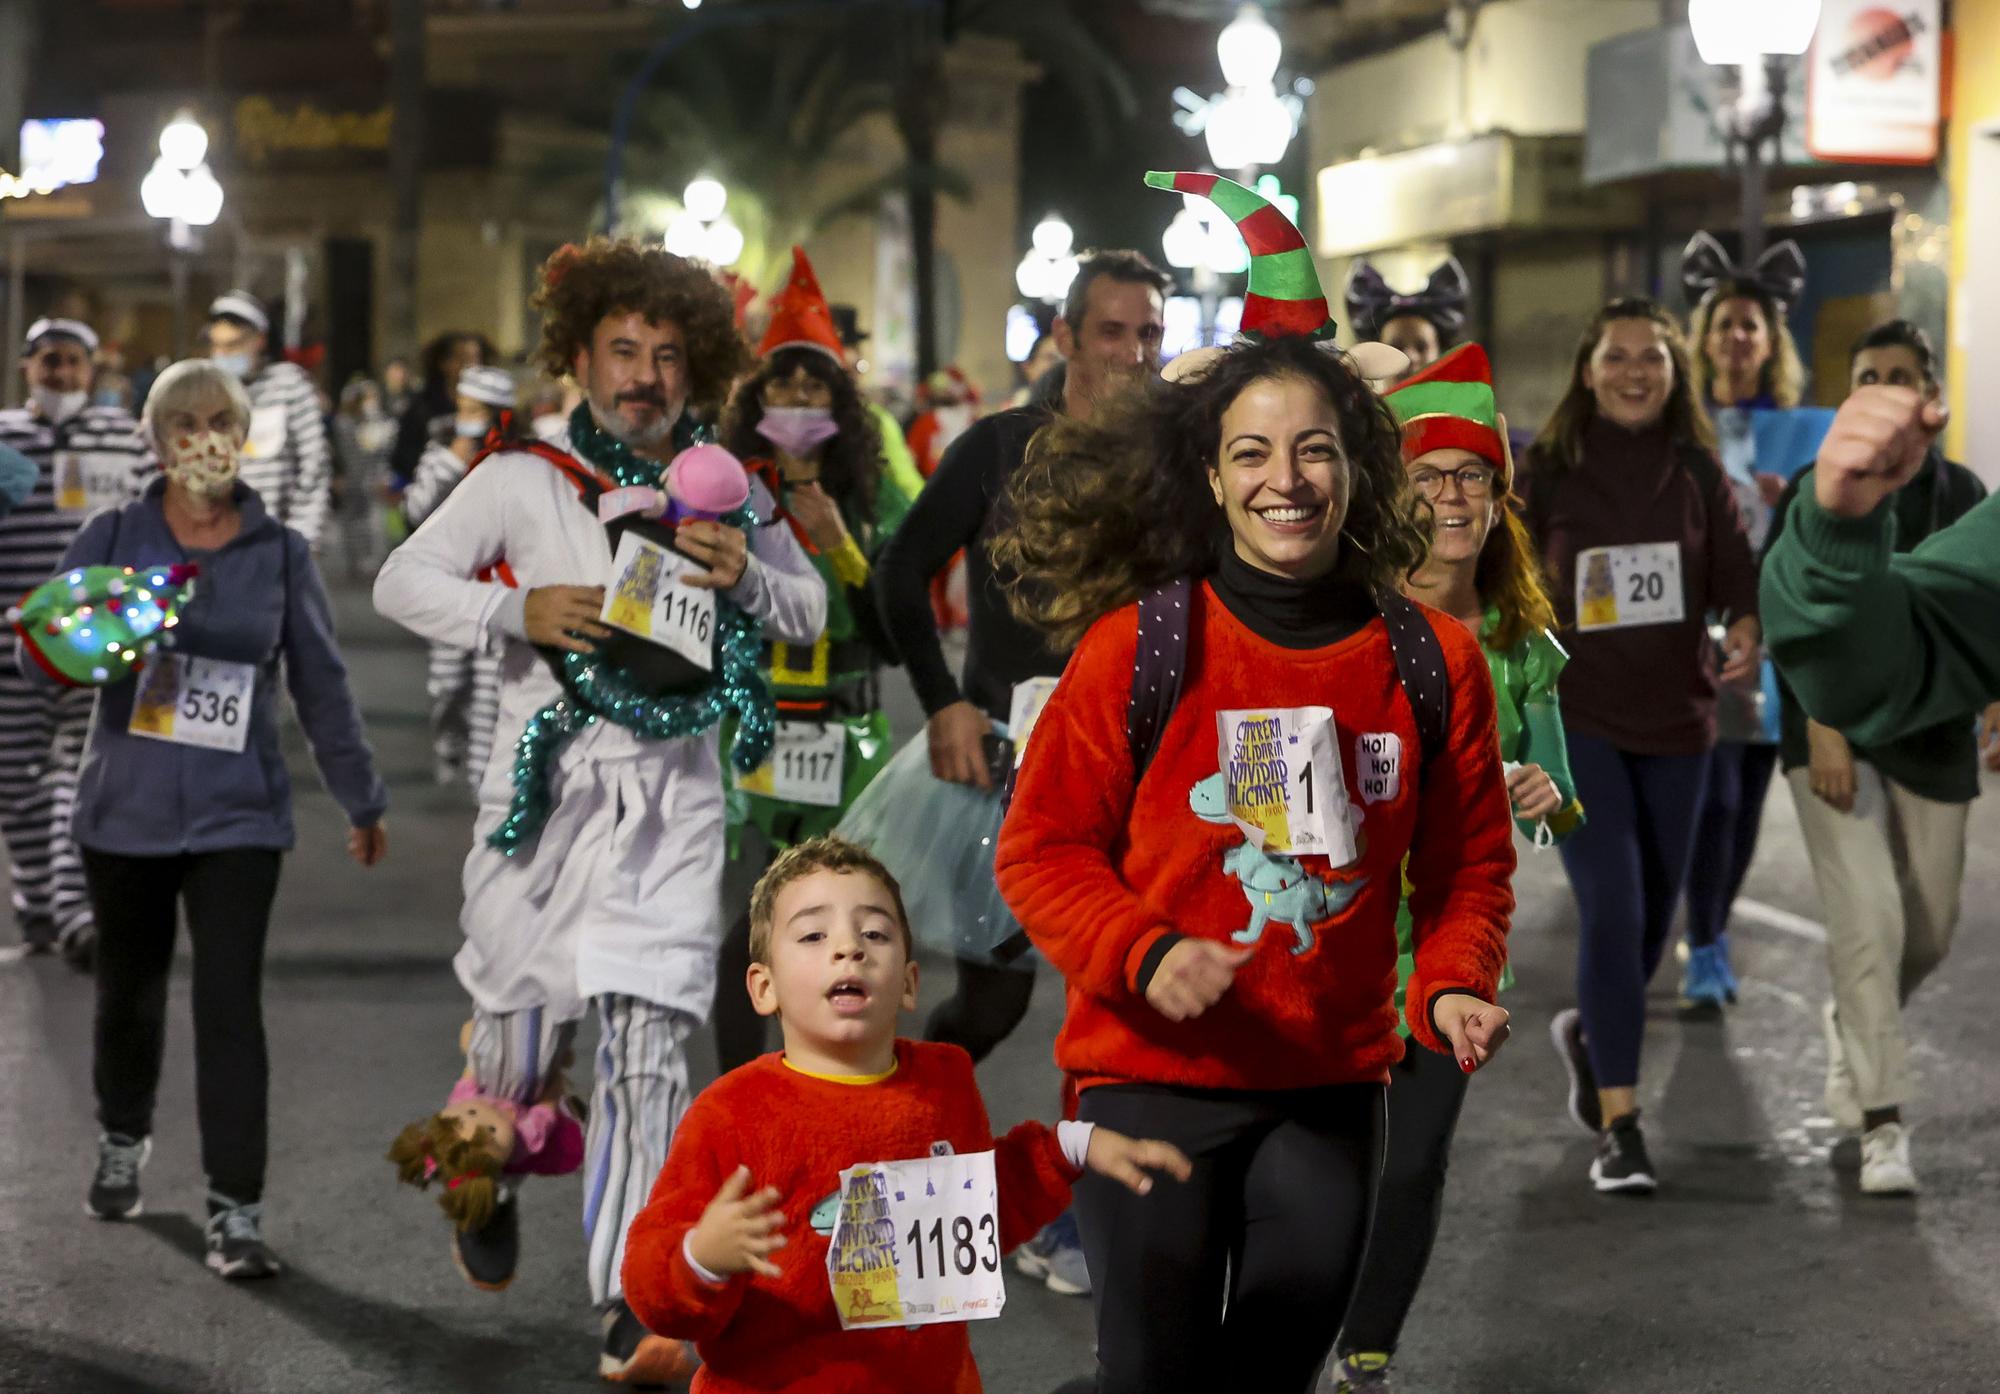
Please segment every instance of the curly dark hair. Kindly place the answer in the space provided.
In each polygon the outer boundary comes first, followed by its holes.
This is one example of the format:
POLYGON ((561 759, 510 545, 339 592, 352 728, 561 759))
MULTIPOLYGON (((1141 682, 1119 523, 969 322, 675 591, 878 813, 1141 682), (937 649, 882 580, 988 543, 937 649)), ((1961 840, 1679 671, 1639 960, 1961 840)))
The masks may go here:
POLYGON ((1317 385, 1336 408, 1343 452, 1355 471, 1334 575, 1376 593, 1396 588, 1427 556, 1428 513, 1409 485, 1401 456, 1399 428, 1387 408, 1343 354, 1295 336, 1231 347, 1205 375, 1177 383, 1156 380, 1099 407, 1088 422, 1060 415, 1035 435, 1005 500, 1012 522, 990 545, 997 567, 1014 575, 1009 602, 1017 615, 1065 646, 1074 644, 1094 622, 1174 578, 1212 572, 1228 536, 1206 479, 1219 457, 1222 416, 1242 392, 1258 381, 1291 377, 1317 385))
POLYGON ((788 379, 800 366, 830 389, 832 417, 840 432, 820 449, 821 484, 852 521, 872 519, 881 467, 882 443, 874 421, 848 371, 827 354, 811 348, 794 347, 779 350, 765 359, 749 377, 739 380, 730 394, 719 425, 720 443, 741 459, 770 458, 774 447, 754 429, 764 416, 763 389, 771 381, 788 379))
POLYGON ((573 374, 576 352, 589 347, 598 323, 612 313, 639 313, 650 322, 668 321, 680 327, 685 340, 690 384, 689 403, 705 413, 719 408, 735 378, 751 365, 750 353, 735 325, 733 299, 703 265, 629 238, 615 240, 599 235, 580 246, 568 243, 552 254, 542 268, 541 283, 531 303, 543 315, 537 361, 550 376, 560 380, 573 374))

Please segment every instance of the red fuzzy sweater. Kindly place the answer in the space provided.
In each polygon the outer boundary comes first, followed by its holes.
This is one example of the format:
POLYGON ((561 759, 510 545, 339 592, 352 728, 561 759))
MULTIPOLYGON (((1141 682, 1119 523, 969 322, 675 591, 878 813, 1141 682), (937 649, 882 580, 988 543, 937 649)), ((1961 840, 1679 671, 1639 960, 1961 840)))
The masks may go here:
POLYGON ((1052 1129, 1027 1122, 994 1140, 968 1055, 956 1046, 898 1040, 896 1072, 877 1083, 844 1083, 799 1073, 773 1053, 719 1078, 694 1101, 679 1128, 651 1198, 628 1232, 623 1273, 626 1300, 645 1325, 658 1334, 693 1340, 704 1363, 693 1384, 696 1394, 807 1390, 820 1394, 975 1394, 981 1387, 964 1324, 842 1331, 825 1269, 830 1235, 815 1232, 809 1217, 839 1189, 840 1172, 856 1164, 927 1157, 939 1141, 962 1155, 994 1149, 1002 1250, 1013 1249, 1064 1210, 1076 1174, 1063 1157, 1052 1129), (707 1285, 686 1263, 682 1241, 738 1164, 748 1164, 752 1188, 775 1186, 781 1194, 788 1245, 773 1256, 782 1279, 738 1275, 721 1287, 707 1285))
POLYGON ((1085 635, 1034 731, 998 848, 998 884, 1027 933, 1067 980, 1067 1016, 1056 1046, 1057 1063, 1083 1088, 1116 1081, 1244 1090, 1273 1090, 1382 1079, 1402 1051, 1395 1027, 1396 917, 1407 851, 1416 948, 1407 1019, 1417 1043, 1444 1052, 1427 1012, 1435 993, 1456 987, 1491 1001, 1504 959, 1515 861, 1488 668, 1475 637, 1448 616, 1428 611, 1449 668, 1451 728, 1442 756, 1418 778, 1419 740, 1381 619, 1325 649, 1286 650, 1254 635, 1202 584, 1181 699, 1136 790, 1125 728, 1137 633, 1136 606, 1106 616, 1085 635), (1292 863, 1327 883, 1327 910, 1311 922, 1315 945, 1296 955, 1292 925, 1275 914, 1225 997, 1197 1019, 1174 1024, 1146 1002, 1137 985, 1150 951, 1169 933, 1223 941, 1250 925, 1253 901, 1223 859, 1246 841, 1235 825, 1212 820, 1218 771, 1218 711, 1313 706, 1333 708, 1359 857, 1336 869, 1323 854, 1292 863), (1395 797, 1364 804, 1358 788, 1356 738, 1365 733, 1395 733, 1403 753, 1395 797))

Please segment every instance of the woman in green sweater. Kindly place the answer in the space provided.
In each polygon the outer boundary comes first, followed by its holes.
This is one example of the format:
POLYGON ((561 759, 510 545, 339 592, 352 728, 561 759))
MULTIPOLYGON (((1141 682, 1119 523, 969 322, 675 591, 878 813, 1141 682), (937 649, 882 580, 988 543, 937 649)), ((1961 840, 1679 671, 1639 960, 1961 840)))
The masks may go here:
MULTIPOLYGON (((1405 382, 1385 399, 1402 429, 1402 454, 1413 488, 1429 505, 1433 532, 1427 558, 1402 586, 1405 594, 1456 619, 1479 638, 1494 685, 1498 734, 1512 809, 1521 835, 1545 848, 1579 827, 1584 817, 1569 770, 1555 683, 1568 657, 1550 633, 1556 617, 1540 581, 1540 563, 1524 523, 1507 507, 1513 467, 1483 347, 1466 343, 1405 382)), ((1391 1071, 1386 1145, 1366 1256, 1337 1346, 1336 1391, 1388 1391, 1386 1372, 1428 1264, 1438 1228, 1450 1146, 1469 1077, 1448 1058, 1420 1049, 1408 1049, 1391 1071)), ((1398 916, 1398 1020, 1415 962, 1408 885, 1398 916)))
MULTIPOLYGON (((1958 917, 1970 800, 1979 793, 1973 703, 1934 724, 1882 743, 1852 740, 1839 727, 1808 718, 1788 683, 1781 683, 1782 756, 1825 916, 1834 996, 1822 1012, 1828 1051, 1826 1103, 1837 1124, 1862 1133, 1861 1189, 1868 1194, 1910 1194, 1917 1187, 1901 1110, 1911 1088, 1900 1008, 1945 957, 1958 917)), ((1895 551, 1905 553, 1963 516, 1987 495, 1978 478, 1931 446, 1924 465, 1888 499, 1895 551)), ((1922 331, 1900 319, 1881 326, 1858 341, 1851 355, 1851 382, 1856 390, 1883 383, 1919 389, 1928 400, 1937 397, 1934 351, 1922 331)), ((1810 469, 1789 484, 1774 514, 1773 537, 1780 540, 1799 492, 1815 487, 1810 469)), ((1990 740, 2000 721, 2000 704, 1987 706, 1981 724, 1989 768, 2000 768, 2000 747, 1990 740)))

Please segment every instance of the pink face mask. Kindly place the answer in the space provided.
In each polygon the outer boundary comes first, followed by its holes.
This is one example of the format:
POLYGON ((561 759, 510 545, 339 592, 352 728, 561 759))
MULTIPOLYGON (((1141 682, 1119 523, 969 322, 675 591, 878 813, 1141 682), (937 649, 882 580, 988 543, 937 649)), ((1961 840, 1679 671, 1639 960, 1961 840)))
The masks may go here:
POLYGON ((207 498, 224 497, 230 492, 239 472, 241 447, 232 433, 211 429, 188 433, 175 437, 170 444, 165 469, 167 476, 194 495, 207 498))
POLYGON ((795 457, 802 456, 839 433, 839 426, 832 418, 831 409, 822 407, 767 407, 755 428, 758 433, 782 451, 795 457))

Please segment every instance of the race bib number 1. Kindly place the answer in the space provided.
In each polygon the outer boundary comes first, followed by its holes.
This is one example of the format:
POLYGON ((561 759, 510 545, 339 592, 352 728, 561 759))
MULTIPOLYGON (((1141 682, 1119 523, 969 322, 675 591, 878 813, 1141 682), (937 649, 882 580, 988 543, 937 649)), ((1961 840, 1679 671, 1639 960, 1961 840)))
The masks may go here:
POLYGON ((1230 818, 1253 846, 1270 853, 1329 856, 1337 867, 1354 861, 1356 850, 1333 714, 1328 707, 1294 708, 1218 712, 1219 760, 1224 776, 1230 818))
POLYGON ((1677 542, 1591 548, 1578 554, 1575 572, 1575 601, 1577 628, 1583 632, 1679 622, 1685 617, 1680 550, 1677 542))
POLYGON ((172 654, 156 654, 142 671, 128 730, 134 736, 240 754, 245 748, 256 677, 253 665, 172 654))
POLYGON ((999 1238, 994 1154, 989 1151, 856 1166, 843 1171, 838 1212, 826 1262, 838 1316, 844 1329, 931 1324, 997 1318, 1006 1304, 999 1238))
POLYGON ((666 647, 706 671, 713 671, 716 624, 715 591, 684 585, 681 578, 700 569, 689 559, 627 531, 620 541, 600 618, 609 625, 666 647))
POLYGON ((840 723, 782 722, 778 725, 772 754, 762 766, 739 779, 738 787, 749 793, 778 800, 817 807, 839 808, 843 794, 847 732, 840 723))

